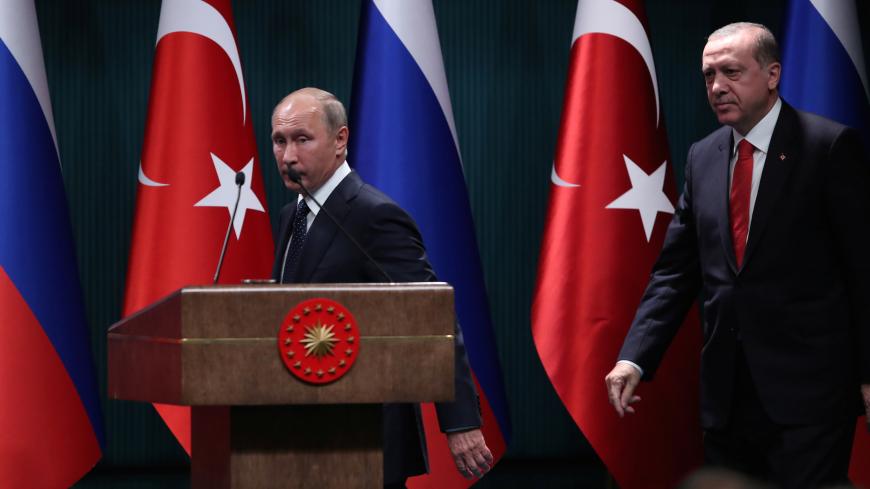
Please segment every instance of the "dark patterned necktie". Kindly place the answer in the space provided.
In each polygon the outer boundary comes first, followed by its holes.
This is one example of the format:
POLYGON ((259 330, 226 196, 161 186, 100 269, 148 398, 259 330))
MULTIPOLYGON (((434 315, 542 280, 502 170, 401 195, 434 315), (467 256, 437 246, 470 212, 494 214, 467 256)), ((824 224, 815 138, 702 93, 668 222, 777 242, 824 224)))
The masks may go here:
POLYGON ((294 279, 299 263, 299 258, 307 237, 307 216, 309 209, 304 198, 298 202, 296 211, 293 222, 291 240, 286 256, 281 278, 283 283, 294 279))

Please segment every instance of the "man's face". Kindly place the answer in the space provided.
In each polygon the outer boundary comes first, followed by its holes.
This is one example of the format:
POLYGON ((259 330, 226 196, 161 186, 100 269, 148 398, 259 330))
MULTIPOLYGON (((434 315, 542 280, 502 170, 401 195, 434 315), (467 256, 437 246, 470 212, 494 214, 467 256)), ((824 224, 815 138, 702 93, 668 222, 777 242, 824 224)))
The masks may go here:
POLYGON ((775 102, 777 97, 776 90, 780 74, 780 64, 775 62, 763 68, 754 57, 754 41, 757 31, 750 29, 744 29, 732 35, 713 39, 708 42, 704 49, 702 57, 702 70, 706 85, 708 100, 720 123, 733 127, 741 134, 745 135, 763 118, 775 102))
POLYGON ((309 191, 313 192, 329 179, 342 162, 348 134, 347 127, 342 127, 336 132, 330 131, 325 123, 322 105, 316 99, 308 95, 297 94, 282 102, 276 109, 272 118, 272 134, 273 152, 279 172, 287 188, 298 193, 302 190, 298 184, 291 181, 287 173, 287 168, 292 167, 300 174, 302 182, 309 191))

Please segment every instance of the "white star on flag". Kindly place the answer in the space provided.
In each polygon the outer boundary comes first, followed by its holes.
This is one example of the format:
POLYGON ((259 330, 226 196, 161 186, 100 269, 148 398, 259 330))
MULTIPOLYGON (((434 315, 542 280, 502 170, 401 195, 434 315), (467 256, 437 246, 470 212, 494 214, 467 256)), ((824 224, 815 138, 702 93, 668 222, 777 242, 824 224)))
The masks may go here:
POLYGON ((627 156, 623 156, 631 182, 632 188, 605 207, 609 209, 636 209, 640 214, 647 241, 649 242, 658 212, 674 213, 674 207, 664 192, 663 188, 667 167, 667 161, 663 162, 652 174, 648 175, 627 156))
MULTIPOLYGON (((220 184, 217 188, 198 202, 193 206, 226 207, 231 217, 237 194, 237 187, 235 181, 236 172, 212 152, 211 155, 220 184)), ((245 174, 245 181, 242 185, 238 209, 233 224, 235 234, 238 240, 241 234, 247 209, 265 212, 261 203, 251 188, 254 159, 253 156, 241 171, 245 174)))

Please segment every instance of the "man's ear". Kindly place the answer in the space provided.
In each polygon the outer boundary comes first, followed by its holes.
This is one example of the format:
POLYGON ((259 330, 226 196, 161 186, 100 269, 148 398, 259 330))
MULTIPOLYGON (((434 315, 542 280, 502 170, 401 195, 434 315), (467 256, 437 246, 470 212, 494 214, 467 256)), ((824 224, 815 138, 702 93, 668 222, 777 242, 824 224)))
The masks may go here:
POLYGON ((780 81, 781 71, 781 64, 778 62, 773 62, 768 65, 766 69, 768 73, 768 86, 769 90, 776 90, 780 81))
POLYGON ((342 126, 338 131, 335 138, 336 148, 336 156, 344 155, 346 151, 348 142, 349 130, 347 126, 342 126))

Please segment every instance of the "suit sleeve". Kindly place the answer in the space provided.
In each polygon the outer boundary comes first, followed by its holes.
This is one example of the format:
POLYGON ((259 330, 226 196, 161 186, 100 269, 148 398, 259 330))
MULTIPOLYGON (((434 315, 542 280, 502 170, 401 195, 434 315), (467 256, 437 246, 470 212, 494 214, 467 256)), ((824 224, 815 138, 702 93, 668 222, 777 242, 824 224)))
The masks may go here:
POLYGON ((690 147, 686 169, 684 189, 666 234, 663 247, 651 273, 651 277, 617 360, 627 360, 640 366, 643 370, 643 380, 652 380, 664 354, 683 321, 700 289, 701 281, 699 254, 692 201, 692 170, 695 146, 690 147))
MULTIPOLYGON (((419 230, 408 214, 394 203, 385 203, 374 207, 372 215, 372 223, 366 246, 367 250, 395 282, 423 282, 438 280, 428 260, 419 230)), ((447 403, 436 403, 436 410, 440 428, 444 433, 481 427, 481 422, 478 398, 472 377, 460 325, 455 324, 454 378, 455 386, 455 401, 447 403)), ((373 264, 367 263, 367 274, 374 280, 380 280, 381 274, 373 264)))
POLYGON ((831 146, 829 154, 829 168, 826 192, 827 212, 844 273, 850 305, 850 314, 858 343, 859 379, 861 383, 870 384, 870 308, 866 305, 870 294, 870 164, 857 132, 850 128, 840 133, 831 146))

